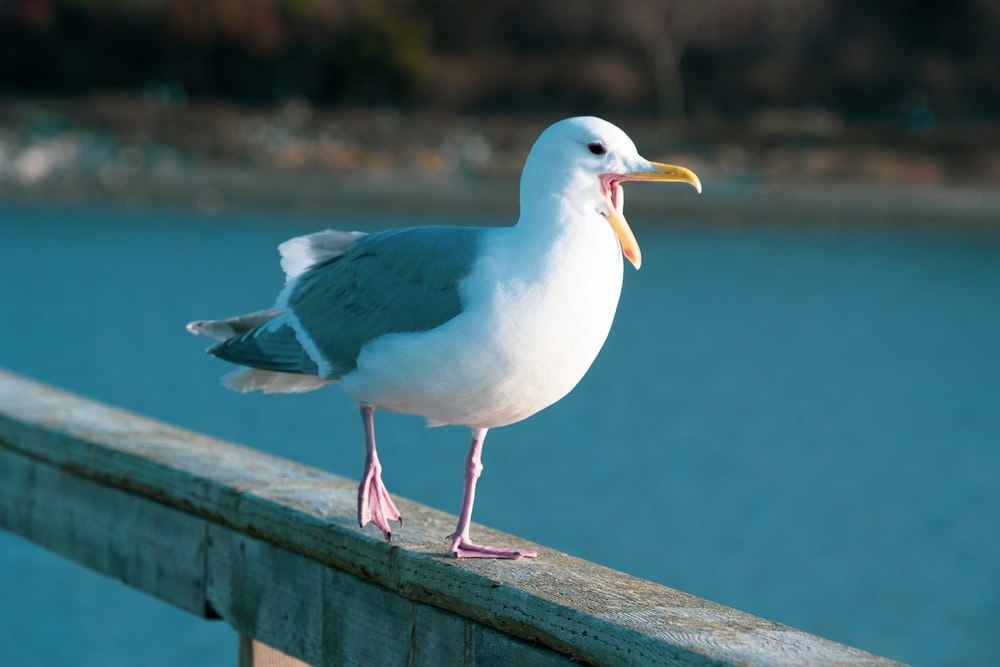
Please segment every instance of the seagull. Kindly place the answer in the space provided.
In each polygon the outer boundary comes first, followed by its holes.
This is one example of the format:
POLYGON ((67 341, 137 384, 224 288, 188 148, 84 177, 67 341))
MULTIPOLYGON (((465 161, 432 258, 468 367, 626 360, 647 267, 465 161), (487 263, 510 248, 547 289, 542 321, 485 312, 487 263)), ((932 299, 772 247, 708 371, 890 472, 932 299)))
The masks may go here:
POLYGON ((597 117, 574 117, 554 123, 541 134, 527 156, 520 183, 520 218, 513 227, 418 226, 369 233, 328 230, 291 239, 278 246, 286 280, 273 308, 227 319, 194 321, 186 326, 191 333, 216 340, 207 353, 241 367, 223 378, 224 385, 239 392, 307 392, 336 382, 360 408, 366 445, 366 460, 358 495, 358 524, 373 523, 389 542, 391 522, 403 521, 382 480, 374 427, 375 408, 425 417, 429 425, 463 425, 471 430, 459 517, 447 554, 456 557, 520 559, 538 555, 531 550, 480 545, 470 538, 470 524, 486 431, 523 420, 566 396, 584 376, 607 338, 619 300, 623 277, 623 255, 637 270, 642 262, 639 246, 623 214, 623 181, 684 182, 701 191, 700 179, 687 168, 647 161, 621 129, 597 117))

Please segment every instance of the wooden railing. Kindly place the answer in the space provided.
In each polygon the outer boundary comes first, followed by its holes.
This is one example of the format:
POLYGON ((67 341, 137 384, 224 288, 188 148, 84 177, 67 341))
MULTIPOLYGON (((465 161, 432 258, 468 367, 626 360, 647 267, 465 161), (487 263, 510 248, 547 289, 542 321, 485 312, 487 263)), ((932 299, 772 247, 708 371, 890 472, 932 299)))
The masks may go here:
MULTIPOLYGON (((356 482, 115 409, 0 371, 0 527, 203 618, 224 618, 241 636, 240 664, 389 665, 793 665, 889 665, 893 662, 538 546, 537 560, 514 562, 459 560, 446 557, 444 537, 455 523, 452 516, 397 498, 407 522, 388 545, 373 531, 360 530, 355 522, 356 482)), ((477 526, 479 537, 504 543, 504 536, 477 526)))

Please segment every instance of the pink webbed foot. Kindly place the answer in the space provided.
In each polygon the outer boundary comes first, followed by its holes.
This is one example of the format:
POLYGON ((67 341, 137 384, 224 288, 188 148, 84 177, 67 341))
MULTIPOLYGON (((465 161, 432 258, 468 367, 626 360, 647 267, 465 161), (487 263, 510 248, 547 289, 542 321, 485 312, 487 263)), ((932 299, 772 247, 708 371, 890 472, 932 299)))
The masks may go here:
POLYGON ((458 523, 455 532, 449 536, 451 543, 448 555, 459 558, 486 558, 518 560, 522 558, 535 558, 538 553, 528 550, 520 550, 480 545, 471 541, 469 534, 477 481, 482 471, 481 452, 487 429, 473 429, 473 437, 466 463, 465 478, 465 485, 458 523))
POLYGON ((381 478, 382 467, 378 458, 375 439, 373 417, 374 408, 366 405, 361 410, 366 440, 366 460, 364 473, 358 490, 358 523, 362 527, 371 522, 382 532, 387 542, 391 539, 390 521, 402 522, 401 515, 392 500, 381 478))
POLYGON ((519 560, 523 558, 537 558, 537 552, 529 550, 504 548, 481 545, 472 542, 466 537, 452 537, 448 555, 458 558, 486 558, 519 560))
POLYGON ((383 534, 387 542, 391 539, 391 532, 389 521, 394 521, 402 524, 402 516, 394 504, 381 478, 381 465, 368 466, 359 487, 358 510, 358 517, 359 525, 363 527, 370 522, 374 524, 383 534))

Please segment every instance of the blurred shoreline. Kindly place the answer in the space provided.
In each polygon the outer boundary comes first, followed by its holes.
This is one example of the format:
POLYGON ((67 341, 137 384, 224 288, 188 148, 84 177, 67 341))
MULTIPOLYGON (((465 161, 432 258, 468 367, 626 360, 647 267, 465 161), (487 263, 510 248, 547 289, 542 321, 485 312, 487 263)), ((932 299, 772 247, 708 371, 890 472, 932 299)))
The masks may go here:
MULTIPOLYGON (((147 212, 163 207, 191 209, 210 216, 231 209, 334 214, 359 210, 454 215, 485 212, 513 219, 517 213, 517 181, 525 156, 537 136, 557 115, 463 115, 432 111, 406 113, 390 109, 321 109, 297 99, 275 108, 204 102, 181 106, 144 94, 97 94, 84 98, 60 99, 12 97, 0 99, 0 201, 25 205, 109 205, 147 212)), ((918 136, 890 124, 850 127, 828 111, 769 109, 755 115, 741 128, 703 117, 680 125, 646 117, 608 118, 627 131, 647 158, 686 165, 700 174, 706 190, 702 197, 684 189, 628 188, 630 216, 670 221, 711 220, 736 224, 759 221, 849 221, 912 224, 1000 225, 1000 129, 992 127, 942 127, 918 136)))

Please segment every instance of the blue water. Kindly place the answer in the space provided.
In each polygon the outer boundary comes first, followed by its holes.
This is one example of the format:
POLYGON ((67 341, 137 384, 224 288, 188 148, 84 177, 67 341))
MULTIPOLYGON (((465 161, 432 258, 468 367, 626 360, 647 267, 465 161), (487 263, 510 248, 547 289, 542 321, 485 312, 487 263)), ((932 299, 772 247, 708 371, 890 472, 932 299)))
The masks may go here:
MULTIPOLYGON (((891 229, 877 224, 712 226, 683 222, 659 229, 634 220, 645 258, 641 272, 627 270, 623 299, 609 341, 588 376, 567 399, 525 422, 490 432, 474 519, 549 546, 811 632, 917 665, 1000 665, 1000 295, 1000 231, 891 229)), ((287 237, 327 226, 355 228, 404 224, 390 217, 293 218, 263 215, 136 214, 110 210, 27 209, 0 206, 0 366, 85 395, 356 479, 363 461, 361 428, 355 409, 335 388, 300 396, 236 395, 216 382, 227 366, 202 354, 204 343, 182 330, 189 319, 230 315, 269 306, 282 280, 274 246, 287 237)), ((9 535, 0 533, 0 646, 11 665, 230 665, 237 640, 226 624, 201 621, 9 535)), ((455 513, 468 432, 459 428, 425 429, 418 418, 377 414, 385 481, 392 492, 455 513)))

